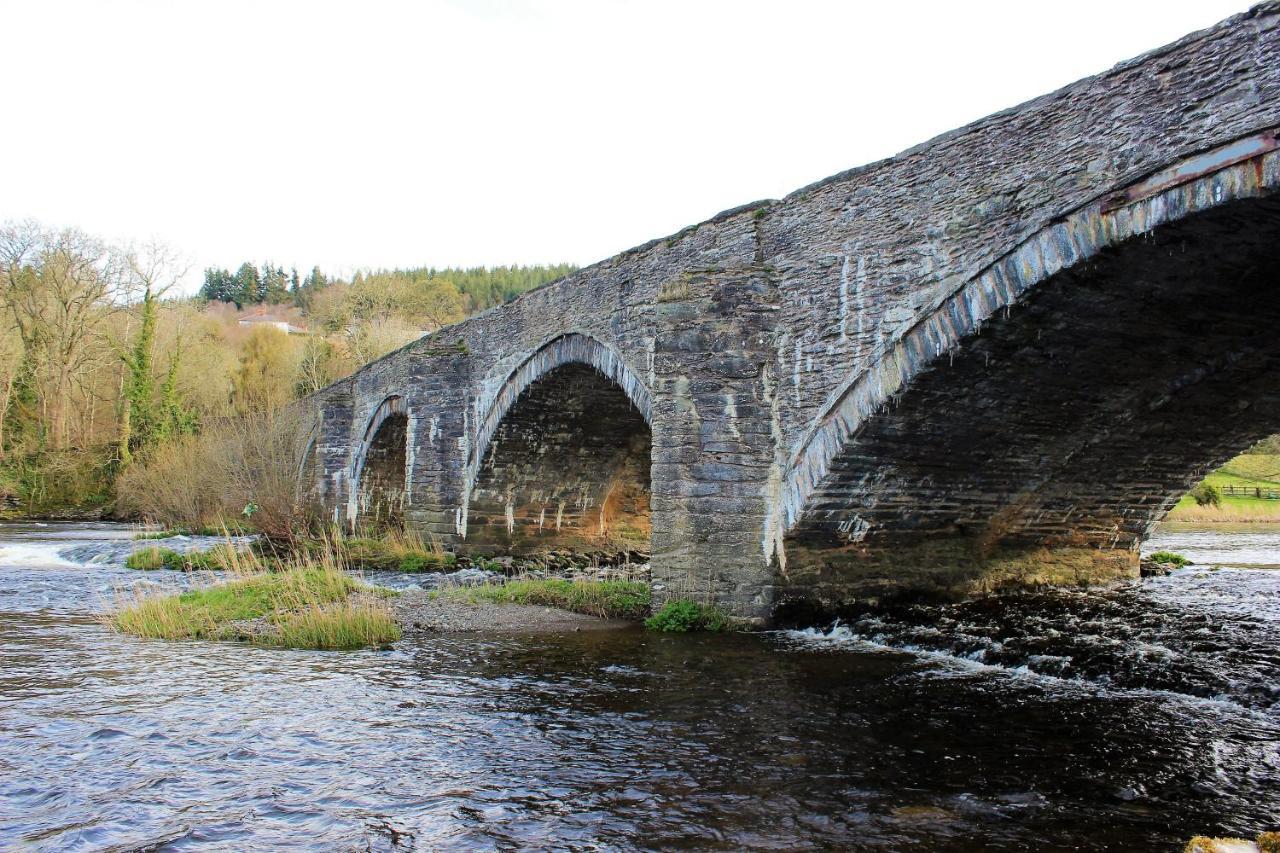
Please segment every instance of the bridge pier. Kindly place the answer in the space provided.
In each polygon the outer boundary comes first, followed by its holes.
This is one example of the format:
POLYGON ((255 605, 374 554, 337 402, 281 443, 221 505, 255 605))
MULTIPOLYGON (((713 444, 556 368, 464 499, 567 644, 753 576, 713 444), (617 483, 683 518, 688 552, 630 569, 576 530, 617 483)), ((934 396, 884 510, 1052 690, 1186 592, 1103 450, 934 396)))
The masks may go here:
POLYGON ((652 483, 652 566, 656 605, 670 598, 688 598, 721 606, 737 617, 765 619, 772 608, 774 571, 762 540, 768 514, 766 497, 775 459, 768 371, 771 357, 776 287, 762 268, 727 270, 709 270, 685 274, 663 286, 655 309, 657 328, 653 364, 654 401, 652 483))
POLYGON ((470 370, 471 364, 464 346, 450 341, 441 341, 435 346, 413 354, 407 376, 406 388, 411 414, 407 464, 409 500, 405 512, 406 527, 435 542, 450 548, 460 542, 464 528, 468 485, 465 481, 465 448, 459 447, 458 436, 468 436, 470 370))

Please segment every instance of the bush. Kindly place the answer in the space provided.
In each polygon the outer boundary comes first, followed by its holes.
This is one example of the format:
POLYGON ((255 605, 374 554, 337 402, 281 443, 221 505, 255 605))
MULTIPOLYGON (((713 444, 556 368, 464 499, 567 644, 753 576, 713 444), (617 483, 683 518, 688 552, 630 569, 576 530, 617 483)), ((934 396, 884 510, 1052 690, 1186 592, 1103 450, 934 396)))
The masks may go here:
POLYGON ((685 632, 698 630, 716 632, 724 630, 728 624, 728 616, 714 606, 703 605, 693 601, 682 599, 668 601, 660 610, 645 620, 645 627, 651 630, 666 632, 685 632))
POLYGON ((1202 482, 1191 491, 1190 494, 1197 504, 1202 507, 1211 505, 1217 507, 1221 505, 1221 496, 1217 488, 1207 482, 1202 482))
POLYGON ((110 449, 85 450, 69 449, 58 451, 45 451, 10 457, 0 465, 0 499, 19 508, 24 516, 36 517, 97 510, 110 504, 112 497, 112 483, 115 470, 110 449))
POLYGON ((316 531, 318 514, 306 498, 297 474, 302 470, 307 439, 297 413, 280 411, 232 419, 207 428, 200 435, 184 437, 154 449, 148 458, 126 467, 116 480, 117 512, 141 517, 148 522, 175 529, 208 529, 241 523, 246 507, 254 508, 246 523, 270 538, 289 541, 316 531))
POLYGON ((1177 553, 1161 550, 1150 555, 1149 559, 1154 562, 1164 565, 1173 565, 1180 568, 1192 562, 1187 558, 1177 553))

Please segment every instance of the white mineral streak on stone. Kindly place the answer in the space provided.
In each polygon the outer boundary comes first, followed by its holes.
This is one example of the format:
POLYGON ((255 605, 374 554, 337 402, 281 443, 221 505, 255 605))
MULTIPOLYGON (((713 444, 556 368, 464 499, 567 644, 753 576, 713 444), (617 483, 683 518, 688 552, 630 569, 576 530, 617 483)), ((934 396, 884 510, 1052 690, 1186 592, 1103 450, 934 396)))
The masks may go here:
MULTIPOLYGON (((775 557, 779 571, 786 578, 787 570, 782 521, 782 489, 784 460, 783 451, 785 444, 782 430, 781 399, 775 390, 772 372, 767 366, 761 373, 762 392, 770 407, 770 424, 774 453, 764 488, 765 520, 761 543, 763 557, 767 566, 775 557)), ((781 363, 781 351, 778 359, 781 363)))
POLYGON ((440 419, 439 415, 433 415, 429 420, 428 443, 434 446, 440 435, 440 419))
POLYGON ((735 398, 734 394, 727 392, 724 395, 725 404, 724 409, 724 413, 729 433, 740 440, 742 437, 737 424, 737 412, 735 398))
POLYGON ((801 400, 801 361, 802 349, 801 340, 798 336, 794 343, 793 370, 793 389, 795 404, 800 406, 801 400))
POLYGON ((649 388, 655 387, 656 382, 655 363, 656 337, 648 337, 646 340, 646 363, 649 388))
POLYGON ((850 269, 850 260, 848 254, 844 254, 841 266, 838 300, 838 311, 840 332, 839 336, 842 343, 847 337, 847 326, 849 309, 850 269))
POLYGON ((854 543, 864 540, 870 527, 868 522, 856 514, 852 514, 847 518, 837 523, 840 534, 849 542, 854 543))
POLYGON ((555 529, 558 531, 562 529, 564 509, 565 504, 563 500, 558 502, 558 503, 555 521, 555 529))
POLYGON ((512 504, 508 503, 505 506, 504 513, 507 531, 509 535, 514 532, 515 525, 514 510, 512 504))
POLYGON ((544 529, 545 523, 546 510, 544 506, 540 511, 538 521, 538 528, 540 532, 544 529))
POLYGON ((856 267, 854 282, 854 307, 856 319, 856 334, 860 345, 864 333, 867 313, 866 298, 867 280, 866 259, 864 255, 859 255, 856 267))
POLYGON ((416 429, 416 418, 408 417, 406 427, 406 454, 404 478, 404 490, 401 495, 400 501, 402 508, 407 504, 407 495, 412 494, 413 476, 417 454, 416 429))

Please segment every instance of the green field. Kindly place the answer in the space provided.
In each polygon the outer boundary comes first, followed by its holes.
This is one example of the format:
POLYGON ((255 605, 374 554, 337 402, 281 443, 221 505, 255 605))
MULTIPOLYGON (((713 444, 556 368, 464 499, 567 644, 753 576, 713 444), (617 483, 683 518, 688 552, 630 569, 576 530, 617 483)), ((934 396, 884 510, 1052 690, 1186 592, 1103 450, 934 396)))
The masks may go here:
POLYGON ((1221 492, 1221 506, 1199 506, 1189 494, 1182 498, 1168 517, 1168 521, 1223 522, 1266 521, 1280 522, 1280 500, 1270 500, 1225 494, 1226 487, 1280 491, 1280 454, 1246 454, 1236 457, 1206 478, 1206 482, 1221 492))

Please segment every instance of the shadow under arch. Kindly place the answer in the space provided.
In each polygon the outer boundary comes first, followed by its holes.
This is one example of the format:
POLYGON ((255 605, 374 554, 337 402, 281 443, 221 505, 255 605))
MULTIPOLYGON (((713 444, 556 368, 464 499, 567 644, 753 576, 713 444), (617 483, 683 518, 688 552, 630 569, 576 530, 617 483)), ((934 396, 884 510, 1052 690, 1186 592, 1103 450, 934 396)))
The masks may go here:
POLYGON ((845 385, 790 454, 775 515, 775 540, 788 563, 814 558, 813 547, 864 555, 897 535, 896 544, 966 537, 987 544, 999 542, 1121 550, 1130 566, 1136 546, 1201 472, 1280 424, 1269 381, 1248 379, 1280 359, 1280 346, 1271 345, 1280 303, 1273 297, 1280 274, 1280 157, 1274 132, 1266 132, 1181 162, 1052 223, 956 290, 890 348, 873 368, 845 385), (1206 406, 1229 403, 1233 417, 1216 424, 1194 406, 1206 406), (1181 437, 1161 433, 1160 419, 1176 419, 1186 434, 1181 437), (1230 400, 1232 383, 1242 383, 1255 402, 1230 400), (1114 478, 1113 494, 1101 493, 1108 475, 1114 478))
POLYGON ((400 524, 408 493, 408 416, 406 400, 402 395, 394 394, 385 398, 370 416, 352 463, 346 521, 353 527, 361 520, 377 523, 400 524))
POLYGON ((651 394, 617 351, 589 335, 571 332, 546 341, 511 371, 483 410, 465 469, 465 502, 459 530, 470 546, 517 552, 561 548, 572 550, 648 550, 651 449, 651 394))

